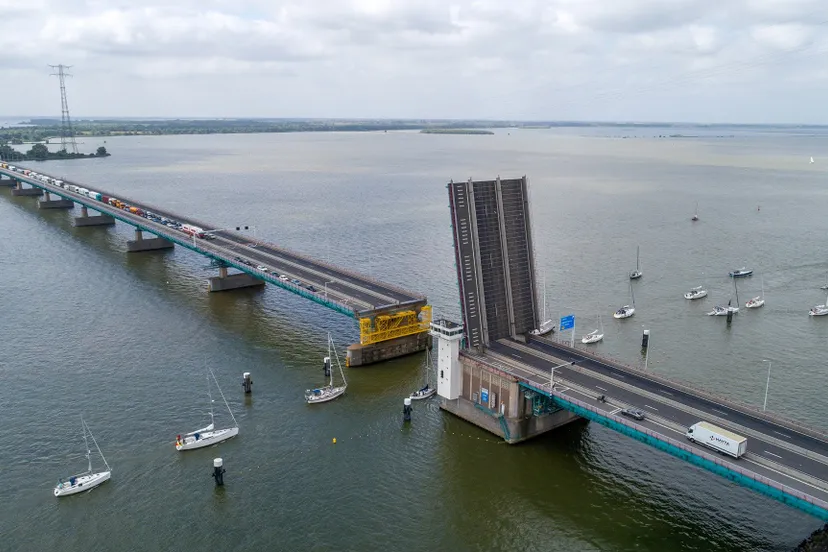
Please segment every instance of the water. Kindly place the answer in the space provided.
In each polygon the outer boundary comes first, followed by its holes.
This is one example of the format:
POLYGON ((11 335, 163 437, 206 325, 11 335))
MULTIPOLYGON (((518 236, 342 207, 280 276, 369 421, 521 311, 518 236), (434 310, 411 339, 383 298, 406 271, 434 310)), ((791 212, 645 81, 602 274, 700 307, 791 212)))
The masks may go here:
MULTIPOLYGON (((257 549, 304 550, 789 550, 820 522, 596 425, 582 422, 514 448, 427 403, 416 403, 411 427, 402 428, 402 397, 420 385, 422 355, 348 371, 349 394, 334 402, 309 408, 302 400, 303 389, 323 382, 321 359, 330 330, 341 351, 358 337, 355 322, 276 289, 206 294, 207 261, 186 251, 125 255, 130 228, 73 228, 68 213, 37 211, 32 200, 0 192, 0 284, 2 288, 0 375, 1 442, 0 541, 4 550, 49 549, 60 539, 65 550, 257 549), (242 429, 238 438, 212 449, 177 454, 173 437, 208 423, 204 369, 212 366, 242 429), (84 415, 114 470, 112 480, 90 493, 57 501, 50 493, 57 478, 84 469, 79 415, 84 415), (226 487, 216 490, 209 473, 215 456, 225 458, 226 487), (242 396, 241 372, 253 372, 254 396, 242 396)), ((498 130, 494 136, 451 136, 410 133, 130 137, 106 139, 111 158, 43 163, 42 169, 230 227, 246 225, 266 239, 428 294, 438 316, 460 317, 445 182, 453 179, 530 176, 538 272, 546 274, 550 312, 576 314, 578 335, 596 327, 601 312, 606 335, 597 350, 638 365, 642 325, 652 329, 649 368, 756 405, 764 399, 767 359, 774 361, 768 408, 825 429, 827 376, 822 357, 828 324, 807 316, 808 307, 823 301, 828 272, 822 241, 828 229, 825 169, 828 135, 729 130, 691 139, 656 139, 644 128, 631 139, 586 130, 498 130), (738 315, 731 326, 702 314, 733 293, 728 271, 746 264, 757 274, 738 283, 742 304, 764 284, 768 306, 738 315), (618 322, 610 314, 629 299, 627 273, 635 266, 635 247, 640 244, 643 278, 635 284, 637 316, 618 322), (703 283, 712 291, 708 300, 687 303, 681 293, 703 283), (701 222, 689 222, 697 200, 701 222)), ((216 403, 218 425, 228 418, 220 402, 216 403)))

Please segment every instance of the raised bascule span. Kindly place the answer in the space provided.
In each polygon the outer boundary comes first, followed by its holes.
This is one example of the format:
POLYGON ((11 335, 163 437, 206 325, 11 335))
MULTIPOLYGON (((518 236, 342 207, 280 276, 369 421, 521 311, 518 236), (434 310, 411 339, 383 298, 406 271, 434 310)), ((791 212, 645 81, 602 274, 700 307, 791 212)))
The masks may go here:
POLYGON ((119 221, 135 227, 135 239, 128 242, 128 252, 136 252, 168 249, 178 245, 210 258, 218 268, 219 275, 209 279, 209 291, 223 291, 271 284, 355 319, 359 325, 360 341, 348 347, 346 361, 349 366, 360 366, 424 350, 430 343, 429 328, 431 309, 425 296, 344 268, 336 266, 232 230, 215 230, 215 225, 138 200, 87 186, 12 163, 2 162, 0 166, 0 183, 13 188, 12 195, 41 197, 39 207, 45 209, 70 209, 80 205, 81 216, 75 218, 75 226, 110 226, 119 221), (231 274, 228 269, 237 269, 237 273, 231 274), (90 215, 89 210, 99 213, 90 215))
POLYGON ((529 185, 526 178, 448 183, 448 190, 463 322, 436 320, 431 323, 432 334, 438 341, 438 392, 440 407, 513 443, 519 442, 579 419, 591 420, 828 522, 828 435, 823 431, 726 398, 705 390, 614 361, 552 339, 533 337, 529 332, 539 326, 540 292, 536 286, 529 206, 529 185), (687 429, 702 420, 747 439, 747 452, 735 459, 687 438, 687 429), (647 412, 643 420, 621 416, 621 410, 632 407, 647 412))

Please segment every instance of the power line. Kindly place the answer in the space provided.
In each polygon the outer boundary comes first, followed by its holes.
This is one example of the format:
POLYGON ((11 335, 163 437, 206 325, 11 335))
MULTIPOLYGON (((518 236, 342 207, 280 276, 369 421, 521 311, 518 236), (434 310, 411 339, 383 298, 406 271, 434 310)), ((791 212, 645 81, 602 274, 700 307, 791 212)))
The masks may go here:
POLYGON ((78 154, 77 146, 71 123, 65 86, 65 76, 71 77, 72 75, 64 71, 72 66, 58 65, 50 65, 50 67, 57 70, 57 73, 52 73, 51 76, 58 76, 60 84, 61 98, 61 142, 62 150, 68 153, 78 154))

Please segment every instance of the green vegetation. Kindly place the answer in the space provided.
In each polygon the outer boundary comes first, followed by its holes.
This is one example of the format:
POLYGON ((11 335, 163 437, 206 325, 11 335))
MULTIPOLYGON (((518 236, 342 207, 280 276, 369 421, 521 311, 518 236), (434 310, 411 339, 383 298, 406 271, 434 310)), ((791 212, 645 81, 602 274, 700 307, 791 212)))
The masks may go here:
POLYGON ((427 134, 448 134, 471 135, 492 135, 495 133, 490 130, 482 129, 466 129, 444 128, 428 128, 420 130, 420 133, 427 134))
POLYGON ((85 154, 83 153, 69 153, 65 149, 55 152, 50 152, 44 143, 35 143, 25 154, 19 151, 6 144, 0 146, 0 160, 7 161, 25 161, 34 160, 38 161, 60 159, 75 159, 95 157, 106 157, 110 155, 107 151, 105 147, 99 147, 96 153, 85 154))

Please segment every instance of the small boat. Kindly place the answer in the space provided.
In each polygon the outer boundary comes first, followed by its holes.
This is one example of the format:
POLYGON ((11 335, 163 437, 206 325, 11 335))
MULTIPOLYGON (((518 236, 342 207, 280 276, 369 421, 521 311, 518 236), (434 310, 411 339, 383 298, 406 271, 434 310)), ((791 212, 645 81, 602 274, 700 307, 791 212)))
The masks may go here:
POLYGON ((749 276, 753 274, 753 269, 748 269, 745 267, 741 267, 743 268, 729 272, 730 277, 736 278, 749 276))
POLYGON ((581 340, 583 344, 591 344, 599 342, 603 339, 604 334, 603 327, 600 314, 599 315, 599 319, 600 329, 593 330, 593 331, 583 336, 581 340))
POLYGON ((636 265, 636 269, 630 273, 629 278, 632 280, 641 278, 643 274, 640 269, 639 260, 639 251, 641 247, 637 246, 636 265))
POLYGON ((91 431, 83 419, 82 420, 83 436, 87 450, 86 457, 88 461, 88 470, 84 473, 73 475, 65 479, 60 479, 53 492, 56 497, 66 496, 90 490, 110 479, 111 473, 111 469, 105 459, 91 431), (92 472, 91 451, 88 444, 87 432, 92 440, 106 467, 106 471, 96 472, 92 472))
POLYGON ((544 290, 543 313, 542 319, 544 320, 541 324, 539 328, 529 331, 530 335, 538 337, 546 335, 555 331, 555 325, 552 319, 547 319, 546 281, 546 278, 544 274, 544 290))
POLYGON ((426 349, 427 355, 426 354, 425 375, 425 385, 420 389, 410 394, 410 398, 413 400, 422 400, 433 396, 437 391, 436 387, 432 386, 430 382, 430 375, 432 371, 432 362, 430 353, 430 349, 426 349))
POLYGON ((720 306, 721 305, 717 305, 712 308, 714 309, 706 314, 709 316, 726 316, 728 313, 728 307, 720 306))
POLYGON ((813 306, 809 311, 809 316, 821 316, 828 315, 828 298, 826 298, 825 304, 813 306))
POLYGON ((615 319, 621 319, 628 318, 634 315, 635 311, 635 302, 634 295, 632 287, 632 283, 630 283, 630 292, 632 301, 632 305, 626 305, 617 310, 613 315, 615 319))
POLYGON ((207 426, 188 433, 183 436, 179 435, 176 438, 175 446, 178 451, 197 449, 217 444, 234 437, 238 435, 239 429, 238 424, 211 369, 207 377, 208 391, 208 395, 210 402, 210 411, 211 423, 207 426), (215 430, 214 423, 213 401, 210 389, 210 380, 211 376, 220 393, 234 424, 232 427, 215 430))
POLYGON ((706 297, 708 293, 706 289, 703 288, 703 286, 699 286, 694 288, 684 294, 684 298, 688 300, 693 300, 700 299, 706 297))
POLYGON ((765 302, 764 294, 763 279, 762 281, 762 291, 760 296, 757 296, 751 299, 745 304, 746 308, 758 308, 764 306, 765 302))
POLYGON ((324 403, 335 399, 344 394, 347 388, 347 384, 335 347, 333 347, 333 342, 330 333, 328 333, 328 355, 323 360, 325 373, 330 379, 328 385, 318 388, 305 390, 305 399, 308 404, 324 403), (344 383, 340 386, 333 386, 333 371, 331 361, 331 354, 332 350, 337 362, 338 368, 344 383))
POLYGON ((828 284, 824 285, 819 288, 822 290, 828 290, 828 284))
POLYGON ((691 221, 695 221, 694 222, 699 220, 698 211, 698 202, 696 202, 696 209, 694 214, 691 218, 691 221))
POLYGON ((815 162, 813 157, 811 155, 810 160, 810 164, 813 164, 815 162))

